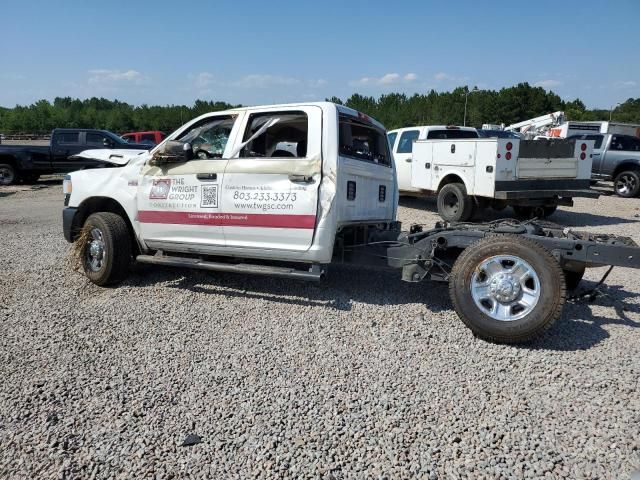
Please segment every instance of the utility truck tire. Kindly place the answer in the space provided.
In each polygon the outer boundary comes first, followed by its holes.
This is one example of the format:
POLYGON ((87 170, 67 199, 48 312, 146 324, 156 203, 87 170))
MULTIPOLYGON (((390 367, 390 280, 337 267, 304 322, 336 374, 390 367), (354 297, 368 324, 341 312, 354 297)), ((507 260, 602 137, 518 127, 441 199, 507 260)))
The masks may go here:
POLYGON ((640 175, 638 171, 633 170, 629 170, 618 173, 614 179, 614 187, 615 193, 619 196, 626 198, 636 197, 640 192, 640 175))
POLYGON ((449 282, 449 292, 456 312, 465 324, 477 337, 499 343, 520 343, 529 341, 539 336, 560 317, 566 296, 565 278, 559 264, 549 251, 530 239, 513 235, 493 235, 479 240, 463 251, 453 266, 449 282))
POLYGON ((77 241, 82 243, 79 246, 84 272, 91 281, 97 285, 102 286, 119 282, 126 277, 132 262, 131 241, 125 220, 117 214, 109 212, 98 212, 90 215, 84 223, 83 232, 77 241))
POLYGON ((16 183, 18 179, 18 175, 16 169, 12 165, 8 164, 0 163, 0 185, 10 185, 16 183))
POLYGON ((451 183, 446 185, 439 191, 437 199, 437 206, 439 215, 445 220, 451 222, 465 222, 471 218, 474 212, 474 200, 467 193, 464 184, 458 183, 451 183))

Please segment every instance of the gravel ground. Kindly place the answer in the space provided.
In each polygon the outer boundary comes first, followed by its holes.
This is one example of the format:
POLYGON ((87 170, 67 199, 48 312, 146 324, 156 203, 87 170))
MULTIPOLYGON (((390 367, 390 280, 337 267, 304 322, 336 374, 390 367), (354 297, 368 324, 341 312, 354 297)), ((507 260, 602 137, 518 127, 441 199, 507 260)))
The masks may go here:
MULTIPOLYGON (((142 266, 119 288, 97 288, 68 266, 68 246, 61 235, 61 194, 58 182, 40 182, 40 189, 20 187, 0 189, 0 379, 0 478, 278 477, 297 478, 626 478, 640 466, 640 301, 640 271, 615 268, 609 280, 608 297, 591 304, 568 304, 563 317, 540 341, 524 347, 494 345, 475 339, 453 313, 444 284, 403 284, 395 274, 362 272, 344 268, 333 269, 326 283, 318 284, 142 266)), ((595 231, 632 235, 640 244, 639 201, 606 196, 597 200, 578 200, 576 208, 559 210, 553 220, 569 226, 586 226, 595 231)), ((399 218, 404 222, 433 223, 434 201, 402 200, 399 218)), ((587 271, 589 281, 598 279, 603 269, 587 271)))

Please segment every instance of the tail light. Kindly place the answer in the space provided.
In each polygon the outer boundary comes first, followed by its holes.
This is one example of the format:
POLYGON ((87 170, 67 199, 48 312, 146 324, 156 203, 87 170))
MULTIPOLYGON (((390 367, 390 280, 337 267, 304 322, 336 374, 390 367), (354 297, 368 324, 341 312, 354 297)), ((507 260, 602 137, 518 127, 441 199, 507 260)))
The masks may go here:
POLYGON ((506 161, 507 160, 511 160, 512 156, 512 153, 510 151, 505 154, 506 161))
POLYGON ((586 153, 584 152, 583 151, 580 155, 580 160, 585 160, 586 158, 586 153))
POLYGON ((587 147, 588 146, 584 143, 582 143, 581 146, 581 151, 584 151, 582 152, 586 151, 587 147))
POLYGON ((506 145, 506 147, 507 151, 511 151, 513 147, 513 146, 512 142, 508 142, 506 145))

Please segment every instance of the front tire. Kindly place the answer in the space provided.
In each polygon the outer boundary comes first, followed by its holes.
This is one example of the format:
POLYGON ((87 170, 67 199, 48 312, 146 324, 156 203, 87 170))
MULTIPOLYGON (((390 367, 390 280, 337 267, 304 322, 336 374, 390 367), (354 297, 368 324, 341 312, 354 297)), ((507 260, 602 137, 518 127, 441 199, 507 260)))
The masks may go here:
POLYGON ((455 311, 468 328, 478 337, 492 342, 513 344, 530 341, 543 333, 560 317, 566 296, 565 278, 559 264, 549 251, 534 241, 514 235, 487 236, 465 249, 454 264, 449 281, 449 290, 455 311))
POLYGON ((640 192, 640 176, 638 172, 639 171, 629 170, 618 173, 614 180, 614 190, 617 195, 626 198, 636 197, 640 192))
POLYGON ((474 202, 472 198, 468 196, 464 184, 458 183, 451 183, 446 185, 438 192, 437 203, 438 214, 446 221, 451 222, 466 222, 471 218, 474 212, 474 202))
POLYGON ((4 186, 11 185, 17 182, 19 177, 15 167, 9 164, 0 163, 0 185, 4 186))
POLYGON ((132 261, 131 240, 125 220, 117 214, 109 212, 99 212, 89 216, 84 224, 83 233, 77 241, 84 243, 80 247, 83 268, 86 275, 94 284, 101 286, 117 283, 127 276, 132 261))

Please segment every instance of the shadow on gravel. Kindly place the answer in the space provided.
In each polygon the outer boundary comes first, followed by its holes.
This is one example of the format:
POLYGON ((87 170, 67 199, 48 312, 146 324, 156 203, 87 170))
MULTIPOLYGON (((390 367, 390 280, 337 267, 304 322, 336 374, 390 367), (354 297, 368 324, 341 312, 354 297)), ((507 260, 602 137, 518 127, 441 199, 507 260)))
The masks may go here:
MULTIPOLYGON (((548 221, 562 226, 575 227, 582 227, 586 228, 596 226, 618 225, 619 224, 634 223, 638 221, 637 219, 603 215, 581 212, 576 212, 569 208, 566 210, 562 209, 558 210, 555 214, 549 217, 548 221)), ((437 214, 437 206, 435 197, 419 198, 405 197, 401 197, 399 203, 403 207, 415 209, 427 210, 437 214)), ((477 222, 491 221, 506 218, 516 218, 515 213, 511 208, 507 208, 501 211, 497 211, 490 209, 484 210, 481 215, 475 214, 472 221, 477 222)), ((431 229, 431 224, 426 226, 431 229)))
POLYGON ((161 284, 165 287, 202 293, 249 299, 256 299, 285 304, 307 306, 319 306, 344 311, 351 311, 354 303, 362 303, 370 305, 391 305, 424 304, 432 312, 451 310, 451 306, 446 284, 431 282, 412 284, 401 282, 398 273, 381 270, 362 270, 341 266, 330 268, 326 279, 319 283, 308 282, 259 276, 252 277, 244 275, 175 268, 163 268, 137 265, 135 273, 120 286, 151 286, 161 284))
MULTIPOLYGON (((632 328, 640 328, 640 322, 629 317, 628 313, 640 313, 640 305, 626 301, 636 298, 638 294, 625 291, 622 286, 615 285, 602 288, 604 295, 598 297, 592 302, 585 300, 573 300, 566 303, 563 317, 541 338, 528 345, 524 348, 564 351, 586 350, 599 344, 610 336, 608 332, 604 327, 608 325, 620 325, 632 328), (614 308, 615 317, 606 317, 593 314, 591 307, 596 305, 614 308)), ((581 285, 583 291, 595 287, 596 283, 584 281, 581 285)))
POLYGON ((7 197, 16 193, 15 191, 0 191, 0 198, 7 197))

